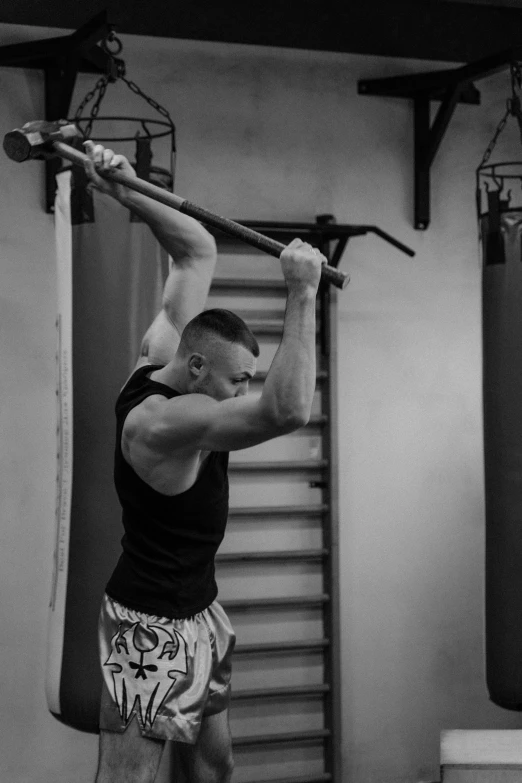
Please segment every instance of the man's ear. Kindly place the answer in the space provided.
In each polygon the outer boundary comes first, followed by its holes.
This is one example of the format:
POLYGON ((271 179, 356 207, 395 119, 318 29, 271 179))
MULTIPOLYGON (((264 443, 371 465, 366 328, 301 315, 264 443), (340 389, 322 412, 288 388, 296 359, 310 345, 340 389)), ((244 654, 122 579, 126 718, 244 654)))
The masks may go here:
POLYGON ((200 375, 205 363, 204 356, 199 353, 193 353, 190 357, 188 363, 189 369, 191 373, 196 377, 200 375))

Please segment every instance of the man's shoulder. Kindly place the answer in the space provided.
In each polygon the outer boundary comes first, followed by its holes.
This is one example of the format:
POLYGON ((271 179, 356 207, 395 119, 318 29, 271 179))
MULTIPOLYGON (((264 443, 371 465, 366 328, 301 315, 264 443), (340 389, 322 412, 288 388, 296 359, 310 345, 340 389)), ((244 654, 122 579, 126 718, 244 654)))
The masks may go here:
POLYGON ((155 415, 168 416, 169 420, 181 418, 185 423, 193 415, 197 417, 199 414, 203 414, 218 404, 214 399, 207 395, 198 393, 182 392, 174 392, 172 396, 162 395, 162 388, 150 388, 150 393, 140 401, 139 407, 151 415, 155 415))
POLYGON ((126 419, 123 429, 121 443, 123 456, 140 477, 156 489, 171 494, 183 491, 193 483, 208 455, 197 445, 199 425, 196 409, 201 403, 205 404, 205 400, 197 399, 205 395, 184 394, 168 399, 158 394, 152 394, 133 407, 126 419))
POLYGON ((163 368, 164 365, 151 363, 147 356, 142 356, 137 362, 131 373, 120 390, 120 395, 125 392, 128 388, 133 386, 138 381, 145 380, 149 374, 163 368))
POLYGON ((169 429, 179 427, 184 428, 204 416, 211 408, 217 404, 213 398, 203 394, 178 392, 171 396, 163 393, 164 389, 158 388, 150 388, 145 396, 136 400, 127 417, 127 421, 138 422, 145 426, 149 426, 159 420, 169 429))

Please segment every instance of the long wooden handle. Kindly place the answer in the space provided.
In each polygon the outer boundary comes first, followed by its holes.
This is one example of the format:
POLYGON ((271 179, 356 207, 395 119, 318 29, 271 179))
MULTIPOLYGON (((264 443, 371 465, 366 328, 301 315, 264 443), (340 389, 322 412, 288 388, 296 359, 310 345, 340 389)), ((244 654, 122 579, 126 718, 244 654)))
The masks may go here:
MULTIPOLYGON (((109 172, 103 172, 103 176, 166 205, 242 240, 246 243, 278 258, 284 249, 285 245, 236 222, 208 211, 158 186, 137 177, 131 177, 116 170, 109 172)), ((86 161, 90 160, 86 154, 60 141, 54 141, 52 146, 55 153, 75 164, 83 166, 86 161)), ((324 264, 321 271, 322 279, 341 289, 345 288, 349 281, 349 276, 333 267, 324 264)))

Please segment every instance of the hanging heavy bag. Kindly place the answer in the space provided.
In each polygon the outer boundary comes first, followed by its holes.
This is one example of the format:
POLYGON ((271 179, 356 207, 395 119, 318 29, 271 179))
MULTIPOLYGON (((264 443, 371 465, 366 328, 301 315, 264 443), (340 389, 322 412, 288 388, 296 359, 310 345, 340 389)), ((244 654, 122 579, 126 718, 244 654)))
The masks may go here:
MULTIPOLYGON (((507 709, 522 710, 522 253, 522 208, 509 203, 509 194, 516 182, 522 183, 522 163, 486 164, 510 113, 516 113, 519 101, 508 102, 508 110, 500 123, 477 172, 477 198, 483 259, 482 293, 484 454, 486 520, 485 585, 486 678, 489 695, 494 703, 507 709)), ((512 68, 513 96, 518 83, 517 72, 512 68)))
POLYGON ((509 709, 522 710, 522 266, 521 251, 522 211, 499 213, 497 223, 484 220, 484 243, 486 254, 483 276, 483 388, 486 520, 486 657, 487 683, 490 696, 495 703, 509 709))
POLYGON ((130 221, 128 211, 111 199, 85 189, 86 181, 81 168, 59 174, 55 212, 58 272, 59 383, 57 393, 59 420, 57 519, 54 572, 50 610, 46 697, 50 711, 61 721, 80 730, 97 733, 102 680, 97 641, 97 623, 103 591, 120 553, 121 511, 112 482, 115 429, 114 403, 138 356, 141 338, 160 308, 161 293, 168 266, 168 258, 144 223, 130 221))

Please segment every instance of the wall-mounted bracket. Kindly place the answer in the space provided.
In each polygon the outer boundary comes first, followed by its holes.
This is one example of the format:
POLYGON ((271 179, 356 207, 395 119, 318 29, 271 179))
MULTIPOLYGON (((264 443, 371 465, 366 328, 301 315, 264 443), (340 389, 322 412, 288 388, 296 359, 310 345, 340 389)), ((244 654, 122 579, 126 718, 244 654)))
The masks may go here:
MULTIPOLYGON (((104 74, 112 80, 116 79, 123 63, 97 44, 108 38, 113 29, 107 19, 107 12, 103 11, 70 35, 0 47, 0 67, 14 67, 43 69, 45 77, 45 120, 67 119, 78 72, 104 74)), ((50 213, 54 212, 55 176, 61 164, 60 159, 51 159, 45 162, 46 170, 46 211, 50 213)), ((31 120, 40 118, 27 118, 31 120)))
POLYGON ((431 72, 378 79, 362 80, 358 83, 358 94, 406 98, 413 101, 414 109, 414 225, 416 229, 426 230, 430 221, 430 169, 453 114, 458 103, 480 104, 480 94, 472 82, 509 67, 510 63, 522 61, 522 45, 482 59, 457 68, 431 72), (430 117, 430 106, 433 99, 441 102, 433 124, 430 117))

